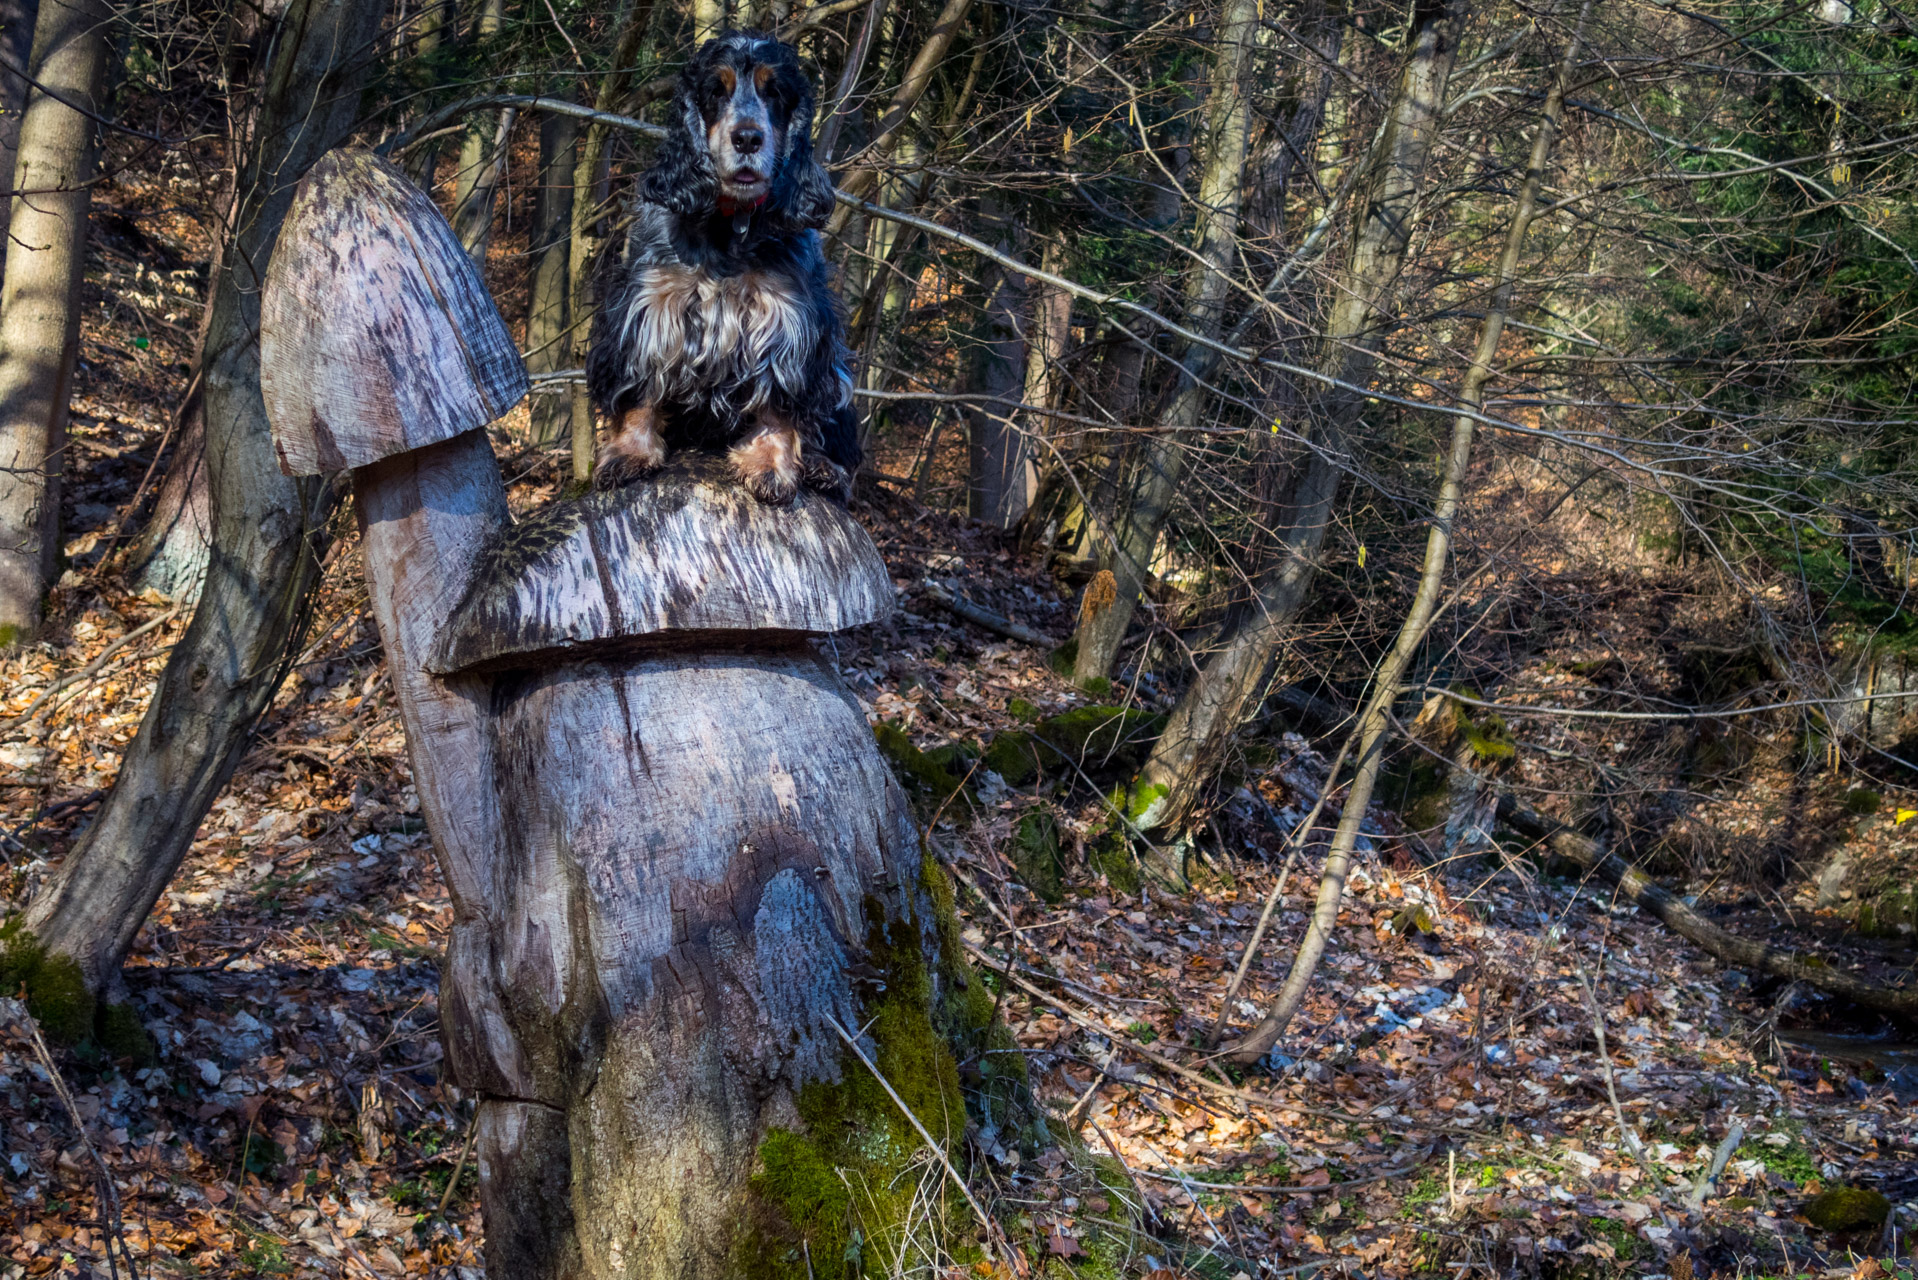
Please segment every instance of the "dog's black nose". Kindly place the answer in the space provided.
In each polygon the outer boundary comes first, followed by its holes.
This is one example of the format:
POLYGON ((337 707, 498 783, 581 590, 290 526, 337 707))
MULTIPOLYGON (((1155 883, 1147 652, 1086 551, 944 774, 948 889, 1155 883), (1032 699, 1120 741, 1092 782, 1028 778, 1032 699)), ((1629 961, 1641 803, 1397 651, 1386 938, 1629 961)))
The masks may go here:
POLYGON ((764 145, 764 132, 760 128, 748 126, 735 129, 730 137, 737 153, 743 156, 757 153, 764 145))

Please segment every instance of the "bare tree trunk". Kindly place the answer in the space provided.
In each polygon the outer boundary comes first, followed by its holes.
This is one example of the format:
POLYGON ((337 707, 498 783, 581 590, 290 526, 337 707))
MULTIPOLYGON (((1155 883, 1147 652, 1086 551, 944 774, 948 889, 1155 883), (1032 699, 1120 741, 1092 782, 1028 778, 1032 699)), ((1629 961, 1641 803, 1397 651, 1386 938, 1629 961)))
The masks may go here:
POLYGON ((52 953, 74 960, 88 989, 97 995, 114 982, 126 950, 191 843, 197 825, 243 755, 249 732, 283 676, 281 657, 298 632, 318 569, 316 547, 331 507, 330 491, 317 480, 290 480, 278 467, 261 398, 258 351, 260 280, 298 177, 351 127, 383 5, 377 0, 294 0, 283 21, 257 115, 256 133, 239 175, 232 236, 213 287, 205 350, 206 464, 213 503, 215 554, 193 619, 170 658, 143 722, 96 821, 26 912, 26 925, 52 953))
MULTIPOLYGON (((483 267, 493 226, 495 198, 507 158, 507 147, 518 109, 510 107, 503 109, 490 130, 482 119, 471 120, 463 136, 455 186, 453 226, 468 254, 483 267)), ((473 35, 483 49, 498 36, 503 24, 504 0, 481 0, 473 35)))
POLYGON ((1036 488, 1036 471, 1031 445, 1019 421, 1018 405, 1025 375, 1026 347, 1023 331, 1028 282, 994 265, 987 266, 983 280, 987 293, 982 310, 986 323, 965 382, 969 393, 994 398, 963 403, 969 422, 969 459, 968 514, 1004 529, 1012 526, 1025 514, 1036 488))
MULTIPOLYGON (((867 199, 878 181, 880 169, 901 141, 907 124, 959 32, 972 0, 947 0, 926 39, 914 57, 878 125, 877 132, 865 151, 869 161, 845 176, 840 183, 842 191, 867 199)), ((851 205, 839 204, 823 233, 829 245, 839 240, 855 211, 851 205)))
MULTIPOLYGON (((0 173, 11 183, 16 161, 20 131, 29 88, 24 76, 17 73, 28 70, 32 55, 32 46, 39 0, 0 0, 0 173)), ((5 205, 0 205, 0 262, 4 261, 6 224, 11 208, 11 196, 5 196, 5 205)))
MULTIPOLYGON (((606 125, 596 120, 588 125, 578 147, 574 173, 568 260, 570 345, 573 367, 584 367, 590 346, 590 327, 595 304, 592 270, 599 249, 600 185, 609 133, 606 125)), ((632 79, 632 69, 652 14, 653 0, 624 0, 624 9, 615 24, 616 36, 611 69, 602 79, 594 103, 597 111, 612 111, 626 94, 632 79)), ((570 402, 572 477, 575 485, 584 485, 591 477, 596 445, 593 413, 587 386, 583 380, 572 384, 570 402)))
MULTIPOLYGON (((1339 452, 1363 409, 1362 388, 1372 379, 1378 349, 1392 323, 1391 302, 1411 238, 1416 201, 1440 116, 1468 0, 1444 0, 1417 6, 1410 53, 1366 185, 1367 206, 1332 308, 1320 367, 1346 385, 1329 387, 1317 397, 1312 441, 1282 509, 1286 514, 1274 554, 1258 577, 1252 602, 1239 614, 1179 702, 1142 773, 1140 799, 1147 827, 1181 824, 1268 677, 1284 637, 1310 589, 1343 474, 1339 452)), ((1158 873, 1176 880, 1177 868, 1158 867, 1158 873)))
MULTIPOLYGON (((1256 0, 1230 0, 1221 19, 1214 47, 1205 162, 1198 193, 1197 257, 1186 280, 1186 326, 1208 338, 1217 339, 1238 258, 1238 236, 1252 97, 1249 79, 1261 13, 1256 0)), ((1195 384, 1174 399, 1156 432, 1145 440, 1113 524, 1112 537, 1102 561, 1113 577, 1117 594, 1114 602, 1081 611, 1073 678, 1080 683, 1108 676, 1145 582, 1153 552, 1176 495, 1183 466, 1184 435, 1198 425, 1204 400, 1195 384)), ((1206 348, 1195 342, 1186 351, 1187 362, 1198 361, 1206 348)))
MULTIPOLYGON (((186 607, 196 604, 206 576, 212 541, 212 502, 205 456, 205 362, 213 307, 203 307, 188 392, 175 417, 171 457, 152 509, 124 559, 123 570, 137 589, 155 591, 186 607)), ((237 7, 226 24, 222 54, 226 79, 228 143, 232 156, 245 155, 255 136, 268 67, 265 62, 285 11, 237 7)), ((208 274, 209 288, 216 287, 234 231, 237 174, 229 171, 214 205, 223 231, 215 246, 208 274)))
POLYGON ((13 175, 14 196, 9 229, 11 247, 0 292, 0 649, 36 633, 42 620, 43 598, 57 560, 60 488, 71 376, 77 352, 80 296, 98 127, 90 115, 104 108, 111 14, 101 0, 45 0, 38 12, 30 72, 46 88, 29 93, 13 175))
MULTIPOLYGON (((541 120, 539 182, 530 244, 535 257, 526 338, 528 370, 536 374, 562 370, 571 351, 568 336, 570 236, 574 198, 573 176, 578 152, 579 122, 573 117, 548 112, 541 120)), ((557 444, 569 431, 570 391, 562 384, 535 388, 531 406, 531 438, 543 444, 557 444)))
POLYGON ((727 26, 725 0, 693 0, 694 36, 695 47, 718 35, 727 26))
POLYGON ((1454 420, 1417 591, 1393 646, 1376 670, 1373 689, 1356 729, 1360 745, 1342 816, 1329 848, 1317 899, 1290 973, 1260 1025, 1230 1050, 1234 1060, 1251 1063, 1272 1047, 1294 1016, 1335 928, 1351 856, 1382 767, 1391 716, 1404 677, 1438 609, 1440 591, 1451 554, 1453 529, 1469 464, 1476 422, 1511 302, 1519 262, 1562 114, 1564 96, 1593 0, 1585 0, 1549 93, 1523 178, 1471 366, 1462 381, 1459 402, 1463 411, 1454 420))
POLYGON ((180 409, 171 458, 152 510, 127 556, 126 567, 131 582, 142 591, 154 590, 176 602, 190 605, 197 601, 206 574, 212 535, 211 499, 205 455, 204 390, 195 388, 180 409))

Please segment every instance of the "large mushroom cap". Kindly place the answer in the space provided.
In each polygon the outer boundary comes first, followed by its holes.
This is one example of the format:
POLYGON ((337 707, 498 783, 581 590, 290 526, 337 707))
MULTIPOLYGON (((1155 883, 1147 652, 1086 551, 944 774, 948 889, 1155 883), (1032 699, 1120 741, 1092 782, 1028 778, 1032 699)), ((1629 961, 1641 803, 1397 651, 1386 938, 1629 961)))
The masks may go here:
POLYGON ((303 177, 271 257, 261 301, 262 387, 282 472, 306 475, 366 465, 496 421, 525 395, 529 385, 524 365, 474 265, 431 200, 390 163, 364 150, 339 149, 326 155, 303 177))
POLYGON ((895 600, 891 579, 871 539, 845 509, 814 494, 803 494, 790 506, 765 506, 729 476, 722 461, 690 454, 643 483, 549 506, 517 522, 475 568, 473 583, 426 668, 437 673, 548 666, 561 661, 691 643, 763 645, 782 636, 827 634, 889 617, 895 600))

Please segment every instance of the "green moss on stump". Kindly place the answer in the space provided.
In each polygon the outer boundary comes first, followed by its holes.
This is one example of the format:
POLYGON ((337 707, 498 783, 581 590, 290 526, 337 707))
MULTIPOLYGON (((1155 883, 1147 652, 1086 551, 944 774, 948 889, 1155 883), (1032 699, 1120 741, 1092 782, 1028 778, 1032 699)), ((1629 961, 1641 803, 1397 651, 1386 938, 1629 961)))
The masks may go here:
MULTIPOLYGON (((918 1157, 925 1143, 868 1068, 850 1050, 839 1055, 840 1079, 805 1085, 797 1102, 803 1129, 774 1129, 762 1143, 754 1182, 756 1225, 739 1244, 738 1271, 757 1280, 805 1280, 882 1274, 925 1182, 945 1177, 938 1164, 918 1157)), ((958 1161, 969 1118, 974 1124, 1016 1134, 1020 1118, 1039 1124, 1027 1087, 1023 1061, 1006 1030, 993 1024, 994 1002, 963 956, 950 884, 934 859, 923 859, 922 882, 931 903, 939 956, 930 967, 921 953, 921 927, 914 918, 886 920, 884 904, 869 900, 866 962, 884 975, 884 989, 867 1001, 860 1016, 875 1047, 874 1064, 952 1161, 958 1161)), ((944 1205, 945 1220, 913 1227, 938 1231, 951 1255, 966 1261, 977 1254, 966 1204, 934 1187, 929 1202, 944 1205)))
POLYGON ((96 1001, 87 989, 80 967, 69 957, 49 954, 37 938, 17 918, 0 925, 0 989, 10 996, 23 993, 28 1009, 49 1039, 63 1045, 73 1045, 86 1038, 93 1028, 96 1001))
POLYGON ((154 1046, 131 1005, 99 1003, 89 991, 77 962, 67 956, 50 953, 17 917, 0 924, 0 994, 23 997, 29 1011, 51 1043, 70 1048, 93 1047, 114 1058, 132 1058, 144 1063, 154 1059, 154 1046))
POLYGON ((1852 1187, 1836 1187, 1824 1192, 1807 1202, 1801 1209, 1803 1216, 1816 1227, 1826 1231, 1837 1232, 1859 1230, 1881 1225, 1889 1214, 1891 1205, 1887 1197, 1873 1189, 1852 1187))
POLYGON ((1069 761, 1091 775, 1125 773, 1139 768, 1167 720, 1165 715, 1108 705, 1082 707, 1039 720, 1031 731, 1013 730, 998 734, 985 752, 982 763, 1014 786, 1027 784, 1042 772, 1052 774, 1069 770, 1069 761))

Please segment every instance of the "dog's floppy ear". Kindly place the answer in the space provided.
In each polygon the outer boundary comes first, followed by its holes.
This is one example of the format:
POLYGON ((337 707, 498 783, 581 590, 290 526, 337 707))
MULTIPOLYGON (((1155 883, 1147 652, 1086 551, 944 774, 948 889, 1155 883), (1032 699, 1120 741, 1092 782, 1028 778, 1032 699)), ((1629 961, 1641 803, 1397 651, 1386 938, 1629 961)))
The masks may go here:
POLYGON ((706 143, 706 127, 690 86, 697 71, 691 64, 681 74, 681 85, 675 96, 674 124, 659 146, 653 162, 642 179, 641 190, 644 200, 661 205, 682 216, 696 216, 709 212, 716 204, 717 182, 706 143))
POLYGON ((790 118, 786 132, 785 151, 771 194, 771 203, 794 228, 814 229, 824 226, 834 207, 834 187, 830 176, 814 156, 811 132, 814 110, 814 96, 810 82, 801 74, 799 78, 804 87, 790 118))

